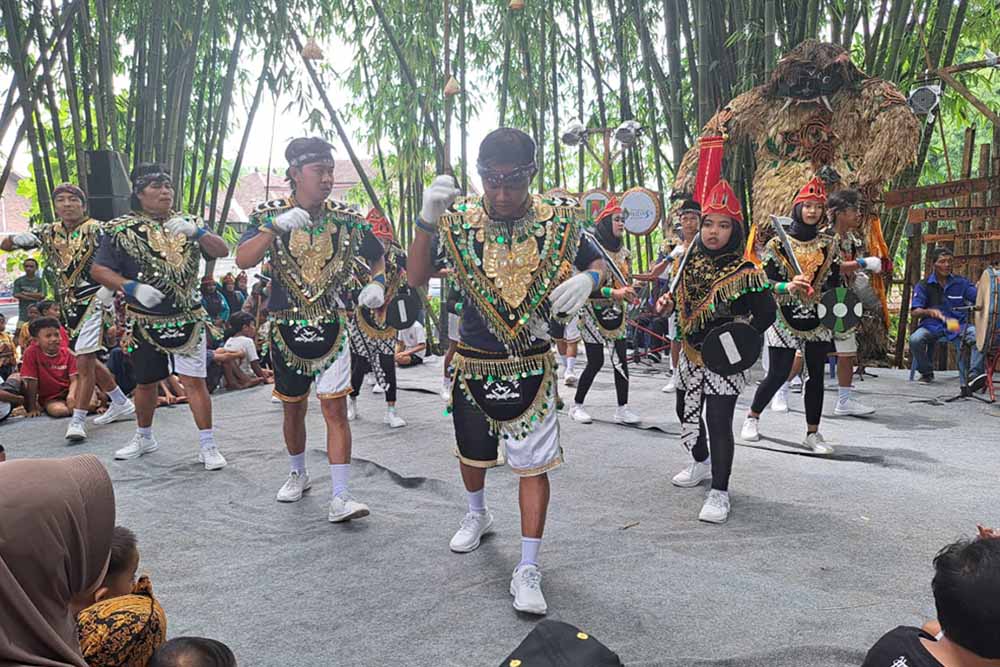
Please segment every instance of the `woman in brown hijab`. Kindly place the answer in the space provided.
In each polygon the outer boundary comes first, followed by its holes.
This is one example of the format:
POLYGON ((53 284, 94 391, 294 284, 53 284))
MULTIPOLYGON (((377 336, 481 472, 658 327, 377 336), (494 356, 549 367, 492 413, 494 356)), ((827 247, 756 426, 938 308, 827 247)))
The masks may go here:
POLYGON ((115 503, 112 484, 107 472, 96 457, 87 455, 57 460, 45 459, 9 461, 0 466, 0 667, 86 667, 77 639, 76 613, 92 599, 93 593, 103 580, 109 559, 115 516, 115 503))

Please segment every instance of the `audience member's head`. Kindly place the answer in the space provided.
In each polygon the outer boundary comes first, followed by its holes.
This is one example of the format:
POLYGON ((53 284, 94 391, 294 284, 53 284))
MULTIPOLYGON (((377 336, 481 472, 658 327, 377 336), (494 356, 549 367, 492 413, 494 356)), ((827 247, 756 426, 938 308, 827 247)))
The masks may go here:
POLYGON ((945 637, 983 659, 1000 659, 1000 539, 979 539, 957 541, 943 548, 934 559, 935 573, 932 583, 938 618, 945 637))
POLYGON ((43 300, 36 303, 40 317, 51 317, 59 320, 61 313, 60 305, 56 302, 51 300, 43 300))
POLYGON ((244 311, 240 311, 230 317, 226 334, 227 338, 240 335, 252 338, 256 335, 256 321, 253 315, 244 311))
POLYGON ((147 577, 142 577, 128 594, 103 599, 84 609, 77 617, 77 626, 81 650, 88 667, 146 667, 154 653, 166 640, 167 620, 164 611, 152 594, 152 587, 147 577))
POLYGON ((108 570, 103 583, 95 596, 95 601, 126 595, 132 592, 135 581, 140 559, 136 538, 133 532, 127 528, 120 526, 115 526, 114 531, 108 570))
POLYGON ((36 273, 39 267, 37 260, 30 258, 25 259, 22 265, 26 275, 33 277, 36 273))
POLYGON ((937 246, 928 252, 935 272, 939 275, 945 277, 951 274, 952 268, 952 261, 954 257, 953 251, 950 248, 942 246, 937 246))
POLYGON ((213 276, 204 276, 201 281, 201 291, 208 294, 215 293, 217 289, 217 285, 213 276))
POLYGON ((8 461, 0 465, 0 568, 0 664, 31 665, 54 664, 84 667, 77 638, 76 615, 91 599, 103 580, 110 555, 115 516, 114 492, 108 473, 96 457, 87 455, 54 460, 42 459, 8 461))
POLYGON ((197 637, 179 637, 166 642, 153 656, 147 667, 236 667, 237 663, 236 658, 231 649, 224 644, 216 640, 197 637))
POLYGON ((57 354, 62 343, 60 324, 57 319, 50 317, 38 317, 30 322, 29 327, 29 333, 37 342, 42 351, 49 356, 53 356, 57 354))
POLYGON ((40 313, 37 304, 33 303, 28 306, 26 311, 27 315, 27 321, 29 322, 39 317, 40 313))
POLYGON ((6 327, 7 321, 6 315, 2 313, 0 313, 0 333, 6 331, 6 327))

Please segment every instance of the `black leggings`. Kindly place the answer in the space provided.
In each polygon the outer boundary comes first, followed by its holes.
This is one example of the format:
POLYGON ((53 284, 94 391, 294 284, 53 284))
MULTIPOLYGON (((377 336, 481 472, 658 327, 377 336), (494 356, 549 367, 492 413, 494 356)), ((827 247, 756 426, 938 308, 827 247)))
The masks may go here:
MULTIPOLYGON (((587 357, 587 364, 579 380, 574 401, 578 404, 583 404, 587 394, 597 374, 604 365, 604 344, 584 343, 587 357)), ((614 341, 614 351, 619 363, 620 372, 614 371, 614 377, 618 406, 625 406, 628 402, 628 392, 629 388, 626 340, 622 338, 614 341)))
MULTIPOLYGON (((387 384, 385 398, 387 403, 395 403, 397 395, 395 357, 390 354, 379 354, 380 365, 384 373, 387 384)), ((365 374, 372 371, 370 363, 366 356, 352 354, 351 361, 351 397, 357 397, 361 388, 365 374)))
MULTIPOLYGON (((699 417, 699 433, 697 442, 692 451, 694 459, 699 462, 705 461, 711 452, 712 489, 727 491, 733 463, 735 446, 733 430, 733 417, 738 396, 703 396, 705 408, 705 417, 699 417)), ((683 422, 684 403, 686 392, 676 391, 676 411, 679 419, 683 422)))
MULTIPOLYGON (((805 365, 808 371, 808 377, 804 389, 804 400, 807 426, 819 426, 821 418, 824 398, 824 375, 828 354, 831 349, 831 342, 816 341, 805 343, 805 365)), ((794 363, 795 349, 769 347, 769 369, 767 375, 757 389, 751 407, 751 412, 760 414, 787 379, 794 363)))

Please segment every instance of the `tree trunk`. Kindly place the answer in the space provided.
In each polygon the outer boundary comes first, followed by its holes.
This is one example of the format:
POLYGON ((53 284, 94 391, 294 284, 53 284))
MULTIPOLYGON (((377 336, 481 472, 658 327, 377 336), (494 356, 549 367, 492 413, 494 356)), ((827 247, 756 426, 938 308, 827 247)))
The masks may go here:
MULTIPOLYGON (((215 224, 218 199, 218 191, 221 179, 222 163, 225 141, 228 131, 228 121, 232 100, 236 72, 242 47, 246 18, 251 8, 247 5, 240 14, 222 91, 222 98, 220 106, 220 113, 219 130, 217 139, 214 172, 210 203, 208 227, 211 229, 216 228, 215 224)), ((225 220, 220 220, 217 228, 220 232, 225 224, 225 220)))

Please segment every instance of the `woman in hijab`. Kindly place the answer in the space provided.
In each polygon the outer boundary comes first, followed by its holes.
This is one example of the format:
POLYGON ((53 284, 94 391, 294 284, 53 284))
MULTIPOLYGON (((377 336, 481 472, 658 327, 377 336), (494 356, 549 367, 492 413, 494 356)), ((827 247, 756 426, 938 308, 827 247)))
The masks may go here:
POLYGON ((226 301, 229 308, 230 316, 239 312, 242 308, 246 297, 245 293, 242 293, 237 287, 236 278, 230 273, 223 275, 222 283, 223 287, 222 296, 226 301))
POLYGON ((702 207, 702 218, 699 231, 673 295, 666 294, 657 302, 658 310, 669 312, 676 306, 679 331, 683 344, 678 373, 676 408, 682 426, 681 442, 692 454, 694 461, 671 480, 675 486, 692 487, 711 477, 711 488, 699 516, 700 520, 712 523, 725 523, 730 511, 729 483, 735 447, 732 423, 738 395, 748 382, 745 371, 724 376, 706 368, 701 352, 708 332, 734 321, 747 321, 761 336, 776 319, 776 304, 769 290, 766 275, 744 256, 745 237, 740 203, 728 182, 722 180, 710 190, 702 207))
POLYGON ((115 517, 115 502, 112 484, 107 472, 96 457, 87 455, 57 460, 42 459, 9 461, 0 466, 0 664, 4 667, 88 667, 81 654, 77 636, 76 614, 93 599, 93 594, 103 581, 109 560, 115 517))

